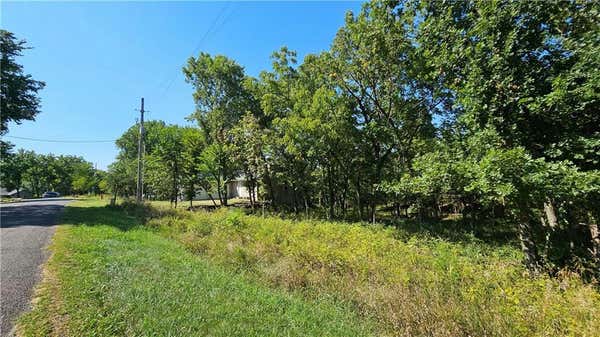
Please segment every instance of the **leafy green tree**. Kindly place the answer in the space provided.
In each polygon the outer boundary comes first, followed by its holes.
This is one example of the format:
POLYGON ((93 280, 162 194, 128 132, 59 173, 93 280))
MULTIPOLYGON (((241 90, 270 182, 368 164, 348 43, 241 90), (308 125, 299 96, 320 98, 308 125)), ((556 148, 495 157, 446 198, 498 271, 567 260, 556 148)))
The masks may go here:
MULTIPOLYGON (((24 73, 22 65, 18 64, 14 58, 21 56, 23 51, 27 49, 26 41, 17 39, 12 32, 4 30, 0 30, 0 51, 1 55, 0 64, 0 76, 2 80, 0 84, 0 109, 2 112, 0 115, 0 135, 4 135, 8 130, 8 123, 11 122, 19 123, 24 120, 34 120, 35 116, 40 112, 40 100, 38 96, 38 91, 44 88, 45 84, 44 82, 34 80, 31 75, 24 73)), ((7 145, 2 141, 2 155, 6 154, 7 145)))
POLYGON ((14 153, 9 153, 2 156, 2 160, 0 160, 0 180, 5 188, 9 190, 16 189, 19 196, 24 184, 24 178, 26 173, 33 164, 34 153, 31 151, 26 151, 21 149, 14 153))
POLYGON ((360 146, 367 163, 373 163, 364 172, 366 180, 366 190, 359 189, 359 194, 366 194, 370 205, 370 217, 374 222, 376 206, 382 196, 378 194, 377 186, 385 180, 386 168, 392 162, 403 171, 409 167, 414 156, 420 152, 419 148, 423 139, 433 136, 432 113, 427 104, 430 97, 420 91, 410 76, 415 46, 408 33, 402 6, 393 7, 386 2, 372 2, 364 5, 363 9, 356 17, 350 13, 346 16, 346 25, 339 30, 332 47, 331 74, 344 94, 353 101, 355 127, 360 133, 361 142, 360 146))
POLYGON ((185 193, 190 203, 190 209, 193 205, 193 200, 196 195, 198 189, 201 188, 210 194, 210 184, 207 178, 202 175, 200 170, 202 153, 206 144, 200 130, 193 128, 184 128, 182 131, 182 169, 183 175, 182 177, 185 193))
MULTIPOLYGON (((116 140, 116 144, 119 150, 118 159, 123 159, 136 160, 138 152, 139 126, 136 124, 128 129, 123 135, 116 140)), ((151 154, 155 152, 161 141, 161 136, 162 130, 166 127, 166 123, 163 121, 152 120, 144 122, 145 133, 144 140, 144 154, 151 154)))
POLYGON ((136 166, 134 161, 126 158, 119 158, 118 156, 116 161, 109 165, 106 179, 110 190, 113 194, 111 203, 115 204, 117 196, 126 196, 124 197, 135 195, 136 187, 136 166))
POLYGON ((499 133, 506 147, 522 146, 534 156, 569 160, 589 168, 598 168, 599 118, 597 112, 599 107, 598 54, 600 43, 597 38, 600 25, 598 13, 600 8, 597 2, 565 1, 561 2, 471 1, 442 2, 436 1, 422 1, 419 7, 422 21, 417 30, 420 53, 426 57, 429 69, 434 73, 433 78, 455 97, 455 102, 462 110, 460 120, 472 131, 491 126, 499 133))
POLYGON ((14 153, 11 153, 0 161, 3 186, 9 189, 16 189, 18 192, 25 188, 29 189, 34 196, 41 196, 44 191, 56 191, 64 195, 68 195, 74 193, 86 193, 90 192, 95 183, 97 172, 93 167, 92 164, 77 156, 61 156, 37 154, 32 151, 26 151, 21 149, 14 153))
POLYGON ((265 136, 262 128, 260 127, 258 119, 252 113, 247 113, 242 117, 237 126, 231 131, 234 138, 234 159, 240 163, 246 180, 247 186, 250 196, 251 207, 254 208, 258 198, 258 182, 260 177, 264 175, 265 159, 263 149, 265 142, 265 136))
POLYGON ((224 186, 228 180, 234 178, 237 171, 237 167, 232 155, 233 143, 230 131, 237 123, 245 110, 245 104, 252 99, 244 87, 244 81, 245 77, 243 68, 230 59, 220 55, 213 57, 206 53, 201 53, 197 58, 191 57, 183 71, 186 77, 187 82, 192 84, 195 88, 194 99, 196 106, 196 112, 191 115, 191 119, 197 121, 200 128, 204 134, 207 145, 203 158, 213 158, 214 162, 202 165, 211 173, 216 184, 219 197, 222 205, 227 205, 227 190, 224 186))
MULTIPOLYGON (((134 125, 127 130, 116 142, 119 152, 117 158, 118 165, 112 169, 109 166, 109 175, 113 175, 110 185, 113 192, 113 196, 116 197, 116 192, 125 196, 135 195, 137 174, 137 162, 139 131, 139 125, 134 125)), ((161 184, 157 183, 158 175, 165 175, 164 170, 152 170, 156 158, 153 156, 157 151, 160 145, 162 132, 167 127, 165 122, 151 120, 144 123, 145 130, 144 145, 145 163, 144 172, 150 179, 144 180, 144 193, 151 197, 159 185, 164 191, 164 187, 161 184), (154 181, 154 184, 149 184, 154 181)))
MULTIPOLYGON (((246 76, 242 67, 227 57, 204 54, 189 59, 183 71, 194 92, 195 111, 190 117, 200 128, 180 128, 157 121, 148 123, 146 154, 146 190, 153 198, 176 198, 183 191, 191 201, 198 187, 217 192, 222 205, 227 205, 227 181, 243 172, 251 192, 250 201, 254 207, 258 193, 276 209, 326 213, 329 218, 353 216, 374 222, 379 209, 393 216, 415 217, 417 221, 438 220, 450 213, 461 213, 464 229, 498 231, 509 225, 520 240, 526 264, 533 274, 570 268, 590 279, 598 276, 600 241, 598 230, 600 122, 597 115, 600 71, 598 3, 574 1, 555 2, 402 0, 367 2, 359 13, 349 13, 328 51, 308 56, 298 64, 296 52, 284 47, 272 54, 272 67, 255 78, 246 76)), ((114 190, 125 195, 135 190, 135 166, 137 150, 137 127, 130 128, 117 143, 121 150, 116 163, 110 167, 107 180, 114 190)), ((23 181, 42 186, 60 186, 63 165, 50 161, 24 173, 23 181)))
POLYGON ((97 170, 95 170, 91 163, 83 161, 75 163, 74 164, 71 169, 72 171, 70 175, 71 177, 71 184, 70 188, 73 193, 79 194, 83 194, 95 192, 94 189, 97 185, 97 170))
POLYGON ((479 192, 481 203, 507 198, 514 201, 507 204, 519 231, 528 265, 535 273, 562 258, 560 265, 571 265, 574 256, 589 261, 589 254, 561 247, 557 242, 571 242, 587 248, 590 244, 583 234, 575 235, 577 223, 585 223, 593 233, 597 219, 582 201, 594 197, 594 191, 584 195, 576 193, 573 180, 594 181, 598 166, 599 125, 598 114, 598 52, 598 3, 592 2, 566 1, 562 2, 458 1, 454 2, 420 1, 414 8, 421 23, 412 27, 417 38, 418 52, 425 60, 423 77, 452 99, 462 137, 475 139, 483 130, 492 129, 499 137, 500 145, 479 158, 478 171, 470 187, 479 192), (532 177, 541 175, 558 184, 558 188, 532 183, 532 177), (580 206, 564 203, 562 196, 579 194, 580 206), (551 178, 556 165, 565 168, 565 172, 551 178), (563 238, 554 242, 548 238, 555 236, 563 238), (505 184, 496 177, 509 180, 505 184), (587 172, 579 172, 573 165, 587 172), (513 171, 518 164, 521 171, 513 171))
POLYGON ((183 129, 174 125, 170 125, 161 130, 160 141, 156 150, 156 156, 162 163, 169 178, 169 191, 170 189, 169 198, 176 208, 180 193, 183 169, 183 129))

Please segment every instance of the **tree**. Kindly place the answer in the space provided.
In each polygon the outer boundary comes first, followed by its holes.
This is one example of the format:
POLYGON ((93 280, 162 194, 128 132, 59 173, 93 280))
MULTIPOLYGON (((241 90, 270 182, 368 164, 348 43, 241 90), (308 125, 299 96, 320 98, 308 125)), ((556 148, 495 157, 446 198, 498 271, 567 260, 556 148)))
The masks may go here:
POLYGON ((180 192, 183 169, 183 129, 173 124, 162 129, 159 137, 160 141, 156 149, 156 156, 166 170, 164 170, 170 181, 169 186, 170 188, 169 199, 176 209, 180 192))
POLYGON ((338 31, 331 50, 331 75, 336 81, 341 91, 353 101, 355 128, 360 132, 361 148, 368 163, 372 163, 364 173, 367 179, 367 190, 355 186, 360 194, 366 194, 370 205, 370 220, 375 221, 376 206, 381 197, 378 192, 377 186, 385 180, 385 169, 394 160, 397 169, 404 170, 408 169, 423 140, 433 136, 432 114, 437 103, 432 102, 431 94, 422 90, 411 77, 411 72, 415 45, 409 35, 403 6, 395 6, 387 2, 372 2, 365 5, 356 18, 350 12, 346 18, 345 26, 338 31))
MULTIPOLYGON (((127 130, 123 135, 116 140, 116 144, 119 149, 118 159, 123 159, 136 160, 138 151, 139 125, 134 125, 127 130)), ((145 154, 150 154, 155 152, 161 141, 161 136, 162 130, 166 127, 166 123, 163 121, 151 120, 144 123, 145 132, 144 143, 144 148, 145 154)))
POLYGON ((234 155, 236 161, 240 162, 247 184, 251 206, 253 210, 258 199, 257 192, 259 178, 264 175, 263 171, 265 166, 263 149, 265 141, 263 131, 260 126, 256 117, 250 113, 246 113, 232 131, 235 146, 234 155))
POLYGON ((20 149, 15 153, 11 153, 0 161, 1 169, 1 175, 3 186, 9 189, 16 189, 18 193, 24 188, 28 188, 34 196, 41 196, 44 191, 56 191, 63 195, 68 195, 74 193, 88 193, 95 186, 98 172, 91 163, 86 161, 81 157, 65 155, 56 156, 51 154, 46 155, 20 149))
MULTIPOLYGON (((117 161, 114 168, 109 167, 109 175, 112 175, 111 181, 114 197, 116 197, 116 192, 120 193, 125 196, 135 195, 136 188, 138 142, 139 136, 139 125, 134 125, 127 130, 116 142, 119 152, 117 156, 117 161)), ((159 170, 152 171, 153 157, 157 150, 161 141, 162 130, 166 127, 166 123, 162 121, 155 121, 151 120, 144 123, 145 129, 144 147, 145 161, 145 166, 144 170, 145 174, 149 179, 144 180, 144 193, 150 196, 154 193, 153 189, 160 185, 157 181, 159 175, 163 175, 167 172, 159 170), (154 185, 149 183, 155 181, 154 185)))
POLYGON ((106 179, 110 190, 113 194, 111 202, 114 206, 116 199, 119 195, 126 196, 134 195, 136 190, 136 169, 135 162, 129 159, 117 157, 117 160, 109 166, 106 179))
MULTIPOLYGON (((377 209, 388 212, 391 220, 398 216, 414 217, 416 221, 438 220, 452 212, 462 216, 457 225, 476 233, 505 230, 507 226, 519 237, 527 266, 534 274, 570 268, 589 279, 600 276, 600 237, 598 233, 598 205, 600 198, 600 150, 599 109, 600 75, 599 5, 594 2, 567 1, 556 3, 501 1, 456 1, 405 0, 368 2, 357 15, 349 12, 329 51, 307 56, 300 64, 294 51, 284 47, 272 54, 272 68, 255 78, 245 76, 243 68, 228 57, 205 54, 190 58, 183 70, 187 81, 193 85, 196 110, 189 118, 197 122, 199 129, 170 127, 158 121, 148 127, 146 178, 146 190, 154 196, 171 198, 183 190, 191 201, 198 187, 217 192, 222 205, 227 205, 227 181, 243 172, 250 192, 250 203, 254 207, 259 190, 274 209, 324 213, 330 218, 353 216, 375 222, 377 209)), ((108 175, 123 191, 134 189, 137 128, 128 130, 118 142, 121 152, 108 175)), ((37 172, 44 180, 38 184, 62 184, 53 172, 61 168, 50 162, 48 172, 37 172)))
POLYGON ((561 266, 574 264, 566 260, 580 259, 590 261, 589 253, 562 248, 559 242, 568 242, 585 247, 592 245, 584 234, 574 235, 581 222, 594 231, 598 218, 585 200, 595 199, 595 188, 585 189, 590 194, 577 192, 574 181, 594 181, 599 166, 598 149, 600 143, 599 92, 598 20, 598 3, 571 1, 547 3, 535 2, 488 1, 474 2, 464 1, 450 2, 422 1, 414 8, 421 23, 414 27, 419 53, 425 60, 425 76, 453 101, 462 138, 475 138, 485 130, 492 130, 499 137, 500 145, 480 158, 480 175, 475 177, 472 186, 481 192, 481 201, 494 200, 500 196, 516 201, 507 204, 519 231, 528 266, 533 272, 556 269, 550 264, 561 266), (542 185, 536 177, 544 176, 557 186, 542 185), (509 180, 509 185, 498 182, 494 177, 503 177, 509 180), (566 195, 577 195, 580 201, 576 204, 566 195), (515 163, 521 163, 519 174, 514 173, 515 163), (557 236, 562 239, 554 241, 548 238, 557 236))
POLYGON ((193 206, 193 200, 196 195, 198 188, 203 188, 210 194, 210 186, 206 178, 202 175, 200 170, 201 162, 201 156, 205 146, 204 138, 199 130, 194 128, 184 128, 182 131, 182 143, 183 147, 182 158, 183 183, 186 196, 190 203, 190 210, 193 206))
POLYGON ((232 154, 232 137, 230 131, 240 119, 245 110, 246 103, 250 101, 250 96, 245 89, 243 83, 245 77, 243 68, 230 59, 220 55, 213 57, 206 53, 201 53, 197 58, 191 57, 183 71, 186 77, 186 81, 194 86, 195 92, 193 96, 196 104, 196 111, 189 118, 197 122, 204 135, 207 145, 205 158, 212 158, 212 163, 205 163, 204 167, 210 171, 216 182, 221 205, 227 205, 227 190, 225 186, 227 180, 234 178, 237 170, 232 154))
POLYGON ((468 131, 475 131, 491 126, 499 133, 506 147, 523 146, 532 156, 569 160, 590 169, 599 168, 598 147, 600 143, 600 117, 596 112, 600 107, 599 54, 600 42, 597 38, 600 31, 599 6, 597 2, 566 1, 562 2, 464 1, 449 2, 423 1, 419 15, 424 20, 417 30, 420 54, 426 57, 429 70, 434 73, 432 77, 455 97, 455 104, 462 108, 460 120, 468 131))
POLYGON ((19 196, 20 194, 22 187, 23 189, 25 172, 27 172, 33 164, 33 159, 34 155, 32 151, 26 151, 21 149, 14 153, 9 153, 2 156, 2 160, 0 162, 0 180, 2 181, 2 185, 9 190, 16 189, 19 196))
POLYGON ((1 54, 0 65, 0 71, 2 80, 0 84, 0 109, 2 112, 0 115, 0 135, 4 135, 8 130, 8 123, 11 122, 19 123, 24 120, 34 120, 36 115, 40 112, 40 100, 37 95, 39 90, 43 89, 46 83, 34 80, 31 75, 24 73, 22 65, 18 64, 14 58, 21 56, 23 51, 27 49, 26 41, 17 39, 14 34, 5 30, 0 30, 0 50, 1 54))

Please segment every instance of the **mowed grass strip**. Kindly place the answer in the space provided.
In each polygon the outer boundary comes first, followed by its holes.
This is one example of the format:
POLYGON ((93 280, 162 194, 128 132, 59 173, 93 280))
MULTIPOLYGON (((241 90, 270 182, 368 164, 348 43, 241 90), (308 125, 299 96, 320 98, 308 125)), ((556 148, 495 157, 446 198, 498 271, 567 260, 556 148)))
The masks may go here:
POLYGON ((373 330, 364 318, 360 319, 347 306, 329 299, 307 300, 297 295, 267 288, 212 264, 187 251, 179 244, 137 225, 138 220, 120 210, 107 208, 99 201, 79 201, 67 207, 63 217, 64 226, 59 227, 51 246, 52 255, 45 268, 44 279, 38 288, 33 310, 19 319, 18 330, 21 336, 336 336, 369 336, 373 330))

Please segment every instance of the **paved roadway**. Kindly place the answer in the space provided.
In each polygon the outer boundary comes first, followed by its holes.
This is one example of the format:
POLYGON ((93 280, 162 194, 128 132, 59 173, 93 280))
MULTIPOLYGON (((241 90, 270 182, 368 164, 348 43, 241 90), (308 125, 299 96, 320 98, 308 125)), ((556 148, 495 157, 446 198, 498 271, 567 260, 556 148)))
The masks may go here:
POLYGON ((11 336, 14 321, 22 311, 28 310, 34 286, 40 280, 40 266, 47 259, 48 253, 45 248, 54 232, 59 213, 69 201, 68 199, 37 199, 16 203, 4 204, 0 205, 0 337, 11 336))

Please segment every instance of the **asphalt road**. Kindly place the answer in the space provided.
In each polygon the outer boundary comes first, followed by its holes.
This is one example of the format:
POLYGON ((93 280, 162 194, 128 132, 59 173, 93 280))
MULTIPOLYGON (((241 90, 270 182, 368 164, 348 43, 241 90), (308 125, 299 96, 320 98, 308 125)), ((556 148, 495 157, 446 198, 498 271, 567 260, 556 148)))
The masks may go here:
POLYGON ((36 199, 18 203, 4 204, 0 205, 0 337, 11 336, 15 318, 22 312, 29 309, 30 302, 35 284, 40 280, 40 266, 49 257, 46 248, 55 230, 55 225, 59 215, 69 199, 36 199))

